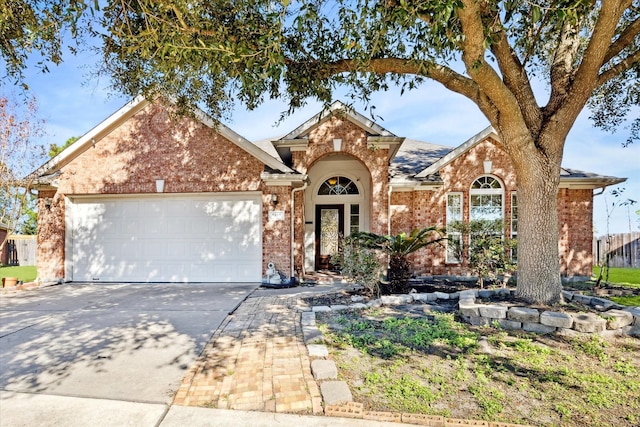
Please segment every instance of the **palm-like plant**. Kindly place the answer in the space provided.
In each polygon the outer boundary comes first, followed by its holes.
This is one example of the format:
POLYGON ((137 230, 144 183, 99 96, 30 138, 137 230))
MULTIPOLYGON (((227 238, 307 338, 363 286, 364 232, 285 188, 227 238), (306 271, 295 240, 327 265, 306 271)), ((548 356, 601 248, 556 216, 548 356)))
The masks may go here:
POLYGON ((355 240, 362 246, 367 248, 380 250, 388 254, 389 260, 388 278, 390 285, 390 291, 393 293, 404 293, 408 292, 408 283, 411 273, 411 263, 408 258, 409 255, 429 245, 439 243, 446 239, 440 229, 434 226, 419 229, 415 229, 408 234, 404 232, 394 236, 388 235, 382 235, 366 232, 359 232, 351 234, 351 238, 355 240))

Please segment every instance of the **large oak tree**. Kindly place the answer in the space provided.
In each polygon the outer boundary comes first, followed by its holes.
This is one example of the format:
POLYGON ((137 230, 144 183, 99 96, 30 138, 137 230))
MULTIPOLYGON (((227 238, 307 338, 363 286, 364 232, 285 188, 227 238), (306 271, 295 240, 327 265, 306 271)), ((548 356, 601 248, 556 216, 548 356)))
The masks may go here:
MULTIPOLYGON (((561 299, 556 200, 565 138, 582 110, 589 104, 595 124, 610 130, 621 124, 640 102, 640 0, 538 0, 534 1, 458 0, 380 0, 292 1, 110 0, 101 11, 85 7, 84 2, 57 0, 49 12, 39 1, 8 2, 14 8, 15 22, 2 21, 0 45, 10 74, 19 79, 26 55, 33 48, 55 62, 60 60, 61 30, 69 30, 74 36, 87 27, 102 38, 103 71, 112 76, 115 88, 131 95, 171 94, 180 105, 202 105, 215 117, 224 117, 235 101, 253 109, 266 97, 286 99, 292 111, 311 97, 329 103, 336 87, 348 87, 355 98, 367 100, 370 94, 397 84, 409 90, 429 78, 472 100, 493 125, 517 172, 519 208, 519 247, 518 294, 532 302, 555 303, 561 299), (547 87, 546 93, 535 93, 536 83, 547 87)), ((632 118, 630 142, 639 135, 640 117, 632 118)))

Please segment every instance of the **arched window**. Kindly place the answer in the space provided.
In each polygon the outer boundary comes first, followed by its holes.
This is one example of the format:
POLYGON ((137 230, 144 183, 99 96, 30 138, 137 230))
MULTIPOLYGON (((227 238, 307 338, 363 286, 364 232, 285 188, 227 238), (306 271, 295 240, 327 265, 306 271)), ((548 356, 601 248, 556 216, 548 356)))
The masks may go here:
POLYGON ((336 176, 326 179, 318 190, 318 195, 358 195, 359 193, 358 187, 356 185, 352 180, 346 177, 342 176, 336 176))
POLYGON ((502 185, 498 179, 490 176, 482 176, 473 182, 470 192, 470 220, 503 220, 503 197, 504 193, 502 185))

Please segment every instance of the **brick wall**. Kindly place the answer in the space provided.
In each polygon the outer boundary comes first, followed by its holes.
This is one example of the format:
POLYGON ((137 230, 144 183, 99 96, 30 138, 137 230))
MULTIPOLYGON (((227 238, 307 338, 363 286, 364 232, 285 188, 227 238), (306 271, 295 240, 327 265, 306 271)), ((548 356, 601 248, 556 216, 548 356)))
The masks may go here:
MULTIPOLYGON (((292 152, 293 160, 293 167, 301 173, 306 173, 319 161, 335 153, 333 139, 343 139, 340 153, 357 159, 366 167, 370 174, 372 184, 369 210, 370 214, 370 231, 381 234, 388 234, 388 149, 372 149, 368 147, 367 134, 363 129, 339 115, 335 115, 311 130, 308 137, 309 141, 307 150, 303 152, 296 151, 292 152)), ((295 251, 295 257, 294 266, 301 267, 304 263, 304 244, 303 198, 300 193, 296 198, 295 251)), ((340 174, 340 170, 335 170, 336 175, 340 174)))
POLYGON ((306 173, 318 161, 331 154, 335 154, 333 143, 333 139, 342 139, 342 146, 341 153, 351 156, 361 161, 369 171, 371 175, 372 188, 370 212, 371 216, 371 231, 376 233, 387 234, 388 230, 388 149, 372 149, 368 147, 367 134, 363 129, 351 122, 339 116, 335 115, 310 132, 308 149, 304 152, 293 152, 293 164, 295 169, 302 173, 306 173))
POLYGON ((592 225, 593 205, 592 189, 560 189, 558 196, 558 222, 560 238, 559 243, 559 249, 561 261, 561 270, 563 275, 572 276, 591 276, 593 257, 592 250, 593 229, 592 225))
MULTIPOLYGON (((491 175, 501 180, 504 191, 504 217, 507 224, 507 230, 510 230, 512 194, 517 191, 516 176, 506 153, 490 139, 476 145, 467 152, 441 169, 440 174, 444 184, 442 188, 436 191, 402 192, 392 194, 392 233, 396 234, 414 228, 435 225, 444 228, 446 215, 446 197, 448 192, 461 192, 463 200, 463 220, 469 221, 469 196, 471 183, 484 174, 483 160, 492 160, 491 175)), ((561 189, 558 196, 559 232, 559 243, 562 273, 569 276, 590 274, 592 258, 591 254, 592 190, 575 190, 561 189)), ((463 264, 447 264, 445 247, 436 245, 423 249, 415 254, 412 259, 415 275, 469 275, 468 271, 463 264)))
MULTIPOLYGON (((266 188, 259 175, 265 168, 262 163, 212 129, 193 119, 170 115, 160 104, 150 104, 103 138, 78 157, 63 167, 57 191, 39 192, 40 202, 48 196, 54 201, 49 209, 39 207, 38 266, 40 276, 44 278, 64 278, 64 195, 87 194, 136 194, 156 192, 155 179, 165 179, 164 193, 262 191, 265 196, 263 203, 263 218, 271 206, 266 200, 267 195, 277 192, 281 197, 280 208, 284 208, 288 217, 288 198, 286 189, 266 188)), ((288 262, 284 262, 288 250, 284 250, 281 238, 288 242, 289 222, 285 220, 269 225, 263 236, 263 271, 266 267, 266 254, 288 268, 288 262)))

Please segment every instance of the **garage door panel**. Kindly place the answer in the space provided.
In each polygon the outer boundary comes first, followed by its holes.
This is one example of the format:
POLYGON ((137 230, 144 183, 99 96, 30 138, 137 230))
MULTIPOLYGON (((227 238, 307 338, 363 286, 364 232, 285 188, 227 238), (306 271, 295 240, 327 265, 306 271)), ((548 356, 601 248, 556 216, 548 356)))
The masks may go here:
POLYGON ((179 282, 196 281, 259 281, 261 274, 261 201, 258 195, 244 196, 208 195, 189 198, 178 196, 161 196, 157 198, 122 198, 83 200, 72 203, 73 280, 112 281, 138 281, 142 282, 159 281, 179 282))

